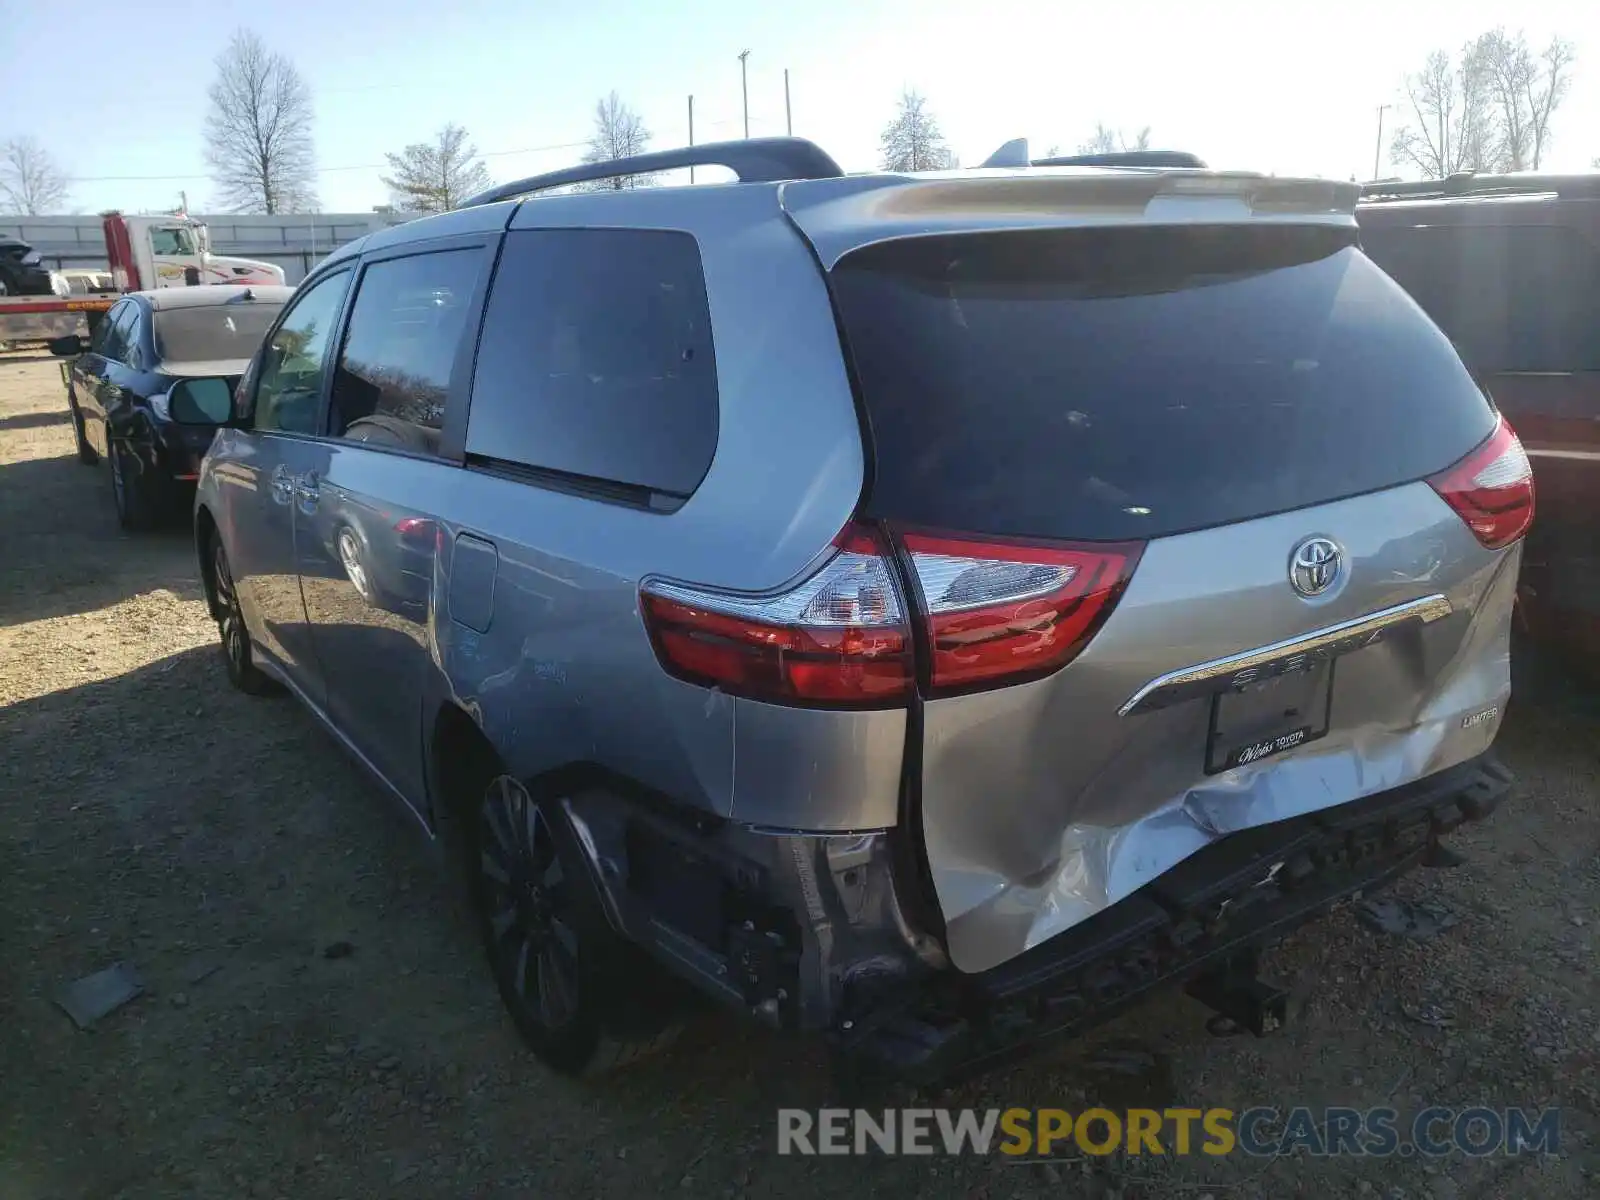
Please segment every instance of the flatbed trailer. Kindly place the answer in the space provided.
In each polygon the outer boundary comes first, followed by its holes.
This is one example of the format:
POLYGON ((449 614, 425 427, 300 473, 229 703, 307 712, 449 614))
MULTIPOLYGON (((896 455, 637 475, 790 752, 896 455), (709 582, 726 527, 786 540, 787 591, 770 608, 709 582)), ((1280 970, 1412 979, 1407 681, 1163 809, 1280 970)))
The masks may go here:
POLYGON ((0 349, 17 349, 40 345, 55 337, 82 331, 85 324, 91 337, 102 317, 121 298, 119 292, 100 292, 67 297, 49 296, 0 296, 0 349))

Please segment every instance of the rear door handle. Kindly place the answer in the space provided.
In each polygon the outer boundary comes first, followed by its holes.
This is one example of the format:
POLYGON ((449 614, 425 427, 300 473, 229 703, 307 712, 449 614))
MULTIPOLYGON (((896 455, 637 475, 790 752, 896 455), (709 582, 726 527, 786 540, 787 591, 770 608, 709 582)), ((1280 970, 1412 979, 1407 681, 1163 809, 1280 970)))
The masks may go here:
POLYGON ((316 508, 320 498, 319 480, 315 472, 308 471, 295 481, 295 492, 303 510, 311 511, 316 508))

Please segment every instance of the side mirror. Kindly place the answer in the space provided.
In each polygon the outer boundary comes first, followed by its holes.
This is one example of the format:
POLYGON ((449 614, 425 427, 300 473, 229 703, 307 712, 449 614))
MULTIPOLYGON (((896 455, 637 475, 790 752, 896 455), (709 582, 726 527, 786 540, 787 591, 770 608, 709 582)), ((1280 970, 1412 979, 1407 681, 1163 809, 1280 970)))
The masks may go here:
POLYGON ((71 334, 50 339, 47 344, 49 351, 53 356, 64 357, 74 357, 87 352, 87 346, 81 335, 71 334))
POLYGON ((172 421, 180 425, 201 426, 216 426, 228 422, 233 416, 233 389, 225 379, 217 378, 182 380, 172 386, 168 394, 168 411, 172 421))

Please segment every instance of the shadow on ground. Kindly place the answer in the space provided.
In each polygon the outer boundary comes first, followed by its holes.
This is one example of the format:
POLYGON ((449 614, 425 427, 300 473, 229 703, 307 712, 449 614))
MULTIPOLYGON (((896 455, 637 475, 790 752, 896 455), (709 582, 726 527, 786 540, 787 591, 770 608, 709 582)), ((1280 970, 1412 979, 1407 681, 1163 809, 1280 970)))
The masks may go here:
POLYGON ((6 569, 0 577, 0 627, 97 610, 124 598, 161 588, 187 599, 199 598, 200 590, 191 534, 182 513, 175 511, 161 528, 143 533, 125 533, 117 524, 106 467, 87 467, 72 456, 18 460, 0 465, 0 561, 6 569))
POLYGON ((60 412, 41 412, 17 414, 0 417, 0 431, 41 428, 70 422, 70 414, 64 410, 60 412))

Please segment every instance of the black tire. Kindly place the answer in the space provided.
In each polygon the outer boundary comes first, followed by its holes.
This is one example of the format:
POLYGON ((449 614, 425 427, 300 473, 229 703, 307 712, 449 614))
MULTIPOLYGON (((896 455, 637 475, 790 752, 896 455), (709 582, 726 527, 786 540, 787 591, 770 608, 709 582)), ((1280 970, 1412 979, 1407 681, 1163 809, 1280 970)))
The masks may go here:
POLYGON ((212 533, 209 550, 221 648, 230 683, 239 690, 250 695, 272 694, 279 686, 254 665, 249 633, 233 582, 225 550, 219 533, 212 533))
POLYGON ((141 531, 151 529, 157 522, 161 510, 148 471, 140 469, 140 465, 131 461, 132 457, 122 443, 112 440, 109 444, 109 459, 112 494, 118 522, 124 530, 141 531))
POLYGON ((78 463, 85 465, 97 465, 100 457, 97 451, 87 442, 83 415, 75 399, 69 394, 69 407, 74 433, 78 463))
POLYGON ((593 1076, 633 1062, 668 1045, 678 1030, 671 1008, 672 990, 656 987, 657 968, 611 928, 576 838, 558 802, 535 800, 524 785, 507 774, 494 774, 464 825, 472 901, 488 960, 503 1001, 521 1036, 541 1062, 568 1076, 593 1076), (646 1005, 664 998, 667 1003, 653 1012, 646 1005))

